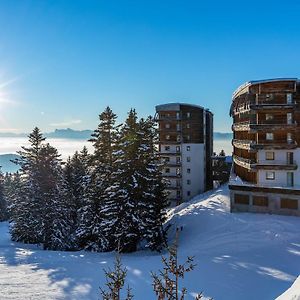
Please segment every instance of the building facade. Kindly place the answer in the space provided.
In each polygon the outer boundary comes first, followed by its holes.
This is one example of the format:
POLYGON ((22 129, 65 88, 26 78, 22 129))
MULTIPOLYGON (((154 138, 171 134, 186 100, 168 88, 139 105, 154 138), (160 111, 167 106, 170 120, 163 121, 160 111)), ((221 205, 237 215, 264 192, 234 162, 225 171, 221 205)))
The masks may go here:
POLYGON ((212 188, 212 173, 211 158, 213 151, 213 115, 210 111, 199 106, 179 103, 171 103, 156 106, 156 119, 159 125, 159 149, 161 158, 164 165, 163 176, 167 179, 168 185, 169 199, 173 205, 186 201, 198 194, 212 188))
POLYGON ((285 79, 274 79, 248 82, 237 89, 234 93, 230 113, 233 119, 232 129, 233 133, 233 167, 229 185, 231 196, 231 211, 243 211, 273 213, 293 215, 300 215, 300 92, 300 80, 293 78, 285 79))

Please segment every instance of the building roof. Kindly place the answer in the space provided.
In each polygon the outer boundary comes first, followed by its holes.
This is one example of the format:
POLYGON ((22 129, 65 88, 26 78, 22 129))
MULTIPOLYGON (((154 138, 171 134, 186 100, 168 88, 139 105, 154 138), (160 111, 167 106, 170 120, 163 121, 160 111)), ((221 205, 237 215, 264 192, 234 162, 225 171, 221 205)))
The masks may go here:
POLYGON ((255 84, 266 83, 274 82, 287 81, 298 81, 299 83, 299 79, 297 78, 275 78, 271 79, 255 80, 249 81, 239 86, 233 93, 233 94, 232 98, 234 99, 239 92, 244 89, 250 86, 255 84))
POLYGON ((205 109, 204 107, 197 105, 185 103, 167 103, 165 104, 157 105, 156 107, 156 111, 180 111, 182 105, 183 106, 190 106, 190 107, 202 109, 206 111, 209 111, 209 109, 205 109))

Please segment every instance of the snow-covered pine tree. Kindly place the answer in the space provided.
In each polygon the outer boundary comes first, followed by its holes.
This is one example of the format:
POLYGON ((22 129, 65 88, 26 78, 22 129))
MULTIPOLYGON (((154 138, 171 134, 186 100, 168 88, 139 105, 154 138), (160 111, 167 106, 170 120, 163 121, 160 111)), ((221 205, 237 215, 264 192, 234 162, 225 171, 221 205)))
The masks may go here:
POLYGON ((141 235, 140 228, 141 221, 139 211, 139 203, 142 199, 144 191, 141 179, 142 175, 140 171, 143 166, 143 161, 139 155, 139 150, 141 139, 140 137, 139 124, 136 111, 131 109, 125 122, 121 129, 120 137, 118 147, 118 158, 115 163, 116 165, 116 171, 114 175, 114 185, 112 186, 113 196, 118 204, 118 217, 115 234, 115 241, 118 243, 120 252, 133 252, 137 250, 137 247, 142 237, 141 235))
POLYGON ((92 135, 91 141, 94 147, 94 152, 91 156, 89 166, 89 170, 87 178, 87 185, 85 189, 84 204, 80 212, 80 223, 77 232, 82 247, 89 250, 96 251, 109 251, 113 249, 115 242, 113 238, 114 229, 117 218, 117 208, 115 199, 111 197, 111 192, 113 168, 115 160, 115 147, 118 136, 118 126, 116 126, 116 116, 108 106, 99 116, 100 122, 97 128, 92 135))
POLYGON ((139 183, 142 187, 142 196, 138 204, 140 224, 139 224, 142 237, 146 242, 146 246, 152 250, 160 251, 163 247, 167 246, 166 237, 166 230, 164 230, 163 225, 166 220, 166 209, 168 206, 167 195, 165 191, 165 183, 162 177, 161 168, 157 146, 157 130, 153 118, 149 117, 146 119, 141 119, 139 123, 139 128, 140 144, 138 152, 138 156, 142 164, 139 170, 141 176, 139 178, 140 182, 139 183))
POLYGON ((42 242, 44 249, 59 250, 67 250, 73 248, 73 241, 70 240, 73 227, 71 216, 72 210, 69 203, 73 200, 65 184, 63 170, 61 164, 60 156, 55 148, 47 144, 40 148, 39 185, 42 195, 42 210, 43 214, 42 223, 42 242))
POLYGON ((2 172, 1 171, 1 166, 0 168, 0 222, 7 220, 8 215, 7 212, 7 204, 5 192, 4 181, 4 177, 2 172))
POLYGON ((42 200, 43 196, 39 182, 40 178, 40 172, 39 168, 40 164, 40 150, 45 139, 39 129, 40 128, 35 127, 28 137, 30 143, 29 147, 22 147, 22 150, 18 152, 20 158, 16 159, 14 162, 20 166, 20 183, 18 189, 15 194, 14 205, 14 212, 12 218, 11 231, 12 239, 18 241, 29 243, 40 243, 43 241, 42 230, 43 221, 42 200))
POLYGON ((68 158, 64 168, 64 178, 66 190, 65 191, 65 196, 67 199, 68 206, 70 210, 70 223, 72 227, 71 239, 72 241, 73 249, 78 249, 77 231, 80 219, 79 214, 80 210, 83 206, 84 193, 86 185, 87 172, 88 154, 87 149, 85 146, 79 154, 77 150, 73 156, 68 158))

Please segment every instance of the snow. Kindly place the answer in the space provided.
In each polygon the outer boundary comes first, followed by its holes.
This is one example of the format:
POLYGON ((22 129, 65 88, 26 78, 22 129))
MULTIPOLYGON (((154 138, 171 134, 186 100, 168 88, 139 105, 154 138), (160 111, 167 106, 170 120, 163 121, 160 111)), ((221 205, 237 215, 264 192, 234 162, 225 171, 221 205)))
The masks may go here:
POLYGON ((275 299, 278 300, 300 300, 300 276, 299 276, 292 286, 292 287, 287 290, 287 291, 277 298, 275 299))
MULTIPOLYGON (((194 271, 186 275, 184 283, 188 290, 190 300, 196 292, 203 291, 205 295, 215 299, 228 300, 241 299, 245 300, 260 299, 268 300, 277 298, 283 300, 300 299, 300 279, 293 283, 300 274, 300 218, 296 217, 245 213, 229 213, 229 192, 226 185, 221 188, 197 197, 190 201, 170 210, 169 215, 169 221, 175 225, 170 233, 170 238, 174 237, 176 225, 180 229, 179 260, 183 261, 188 255, 193 256, 197 265, 194 271)), ((9 236, 7 223, 0 223, 0 299, 70 299, 74 300, 95 299, 100 299, 99 286, 104 287, 105 282, 103 268, 113 267, 114 253, 67 252, 53 251, 45 251, 35 246, 11 242, 9 236)), ((150 271, 157 272, 161 267, 160 254, 143 251, 137 253, 122 255, 122 262, 128 269, 127 283, 131 286, 136 299, 155 299, 152 289, 150 271)))

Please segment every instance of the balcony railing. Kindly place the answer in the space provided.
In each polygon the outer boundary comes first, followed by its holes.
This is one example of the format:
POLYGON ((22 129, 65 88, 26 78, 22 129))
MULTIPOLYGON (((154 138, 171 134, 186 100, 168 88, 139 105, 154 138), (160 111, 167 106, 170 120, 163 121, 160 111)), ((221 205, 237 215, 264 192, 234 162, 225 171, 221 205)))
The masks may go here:
POLYGON ((298 167, 296 161, 291 162, 286 160, 284 161, 278 160, 274 160, 257 162, 256 160, 252 159, 248 159, 235 155, 234 154, 233 159, 234 163, 245 168, 249 170, 254 171, 258 169, 273 170, 296 170, 298 167))
POLYGON ((235 147, 240 149, 249 150, 270 149, 293 149, 297 148, 297 142, 292 140, 289 141, 285 140, 259 140, 257 144, 256 141, 250 140, 243 140, 233 139, 232 144, 235 147))
POLYGON ((269 130, 267 131, 286 130, 292 130, 296 128, 297 127, 297 123, 298 122, 294 121, 290 123, 280 123, 274 122, 258 123, 247 121, 243 121, 245 122, 240 122, 232 124, 232 129, 235 131, 248 131, 253 132, 262 131, 269 130))

